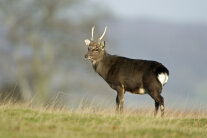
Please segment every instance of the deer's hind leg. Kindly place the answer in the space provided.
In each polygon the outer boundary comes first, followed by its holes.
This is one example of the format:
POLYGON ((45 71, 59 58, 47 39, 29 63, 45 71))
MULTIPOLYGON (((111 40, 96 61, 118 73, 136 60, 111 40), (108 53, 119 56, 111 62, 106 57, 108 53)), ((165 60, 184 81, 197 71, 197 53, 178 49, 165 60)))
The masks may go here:
POLYGON ((154 116, 156 116, 159 108, 159 103, 155 101, 155 107, 154 116))
POLYGON ((155 103, 155 110, 154 115, 156 116, 159 108, 160 106, 161 114, 162 118, 164 115, 164 99, 161 95, 162 88, 161 84, 156 81, 158 80, 155 80, 149 84, 148 87, 148 94, 154 99, 155 103))
POLYGON ((164 115, 164 99, 160 94, 158 91, 153 91, 149 94, 155 101, 155 113, 154 114, 156 117, 158 109, 160 106, 161 113, 161 117, 165 116, 164 115))

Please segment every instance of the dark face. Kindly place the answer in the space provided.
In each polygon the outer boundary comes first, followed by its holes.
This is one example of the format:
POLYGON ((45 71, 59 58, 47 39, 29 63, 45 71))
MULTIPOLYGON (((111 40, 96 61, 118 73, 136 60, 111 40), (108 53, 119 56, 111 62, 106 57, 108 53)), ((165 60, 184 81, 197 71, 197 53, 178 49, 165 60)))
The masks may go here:
POLYGON ((102 41, 103 38, 106 32, 107 27, 105 27, 103 34, 99 37, 97 42, 94 41, 94 39, 93 35, 95 26, 93 26, 92 29, 91 40, 86 39, 85 42, 86 46, 88 47, 88 51, 86 55, 85 54, 85 58, 89 59, 93 64, 97 64, 95 63, 99 61, 103 58, 105 51, 104 49, 105 45, 105 41, 102 41))
POLYGON ((87 40, 85 40, 86 46, 88 46, 88 51, 86 55, 85 54, 85 58, 89 59, 94 65, 96 62, 101 60, 104 54, 104 46, 105 46, 104 42, 100 44, 97 43, 93 41, 87 40))

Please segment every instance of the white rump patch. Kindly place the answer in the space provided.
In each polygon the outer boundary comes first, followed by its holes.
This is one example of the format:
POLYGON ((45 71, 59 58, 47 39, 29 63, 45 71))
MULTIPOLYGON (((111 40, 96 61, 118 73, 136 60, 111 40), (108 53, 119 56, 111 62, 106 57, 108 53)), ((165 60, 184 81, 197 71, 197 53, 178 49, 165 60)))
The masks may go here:
POLYGON ((162 85, 166 84, 168 80, 168 76, 167 73, 162 73, 158 74, 158 79, 162 85))
POLYGON ((86 46, 89 46, 90 42, 90 40, 86 39, 85 42, 86 46))

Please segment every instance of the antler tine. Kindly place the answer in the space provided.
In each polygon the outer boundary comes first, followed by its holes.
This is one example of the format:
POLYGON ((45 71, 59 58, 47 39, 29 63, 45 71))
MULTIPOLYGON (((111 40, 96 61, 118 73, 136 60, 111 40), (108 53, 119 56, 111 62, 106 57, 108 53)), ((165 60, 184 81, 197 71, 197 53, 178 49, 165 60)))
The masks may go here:
POLYGON ((98 43, 100 43, 100 42, 103 38, 106 32, 107 28, 107 26, 106 26, 102 35, 98 40, 98 43))
POLYGON ((95 40, 94 39, 93 35, 94 33, 95 26, 93 26, 92 29, 91 41, 95 40))

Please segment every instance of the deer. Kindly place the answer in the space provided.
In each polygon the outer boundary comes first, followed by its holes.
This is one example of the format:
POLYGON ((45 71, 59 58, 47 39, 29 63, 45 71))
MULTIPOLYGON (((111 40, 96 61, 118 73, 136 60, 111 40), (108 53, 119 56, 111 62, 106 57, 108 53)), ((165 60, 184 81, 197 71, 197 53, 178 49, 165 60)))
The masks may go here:
POLYGON ((88 48, 88 52, 86 53, 85 58, 91 61, 93 69, 97 73, 106 81, 109 86, 117 92, 116 101, 116 110, 119 114, 123 112, 124 102, 124 96, 125 92, 129 92, 135 94, 146 94, 150 95, 152 99, 154 99, 155 103, 155 107, 154 116, 156 116, 160 106, 161 113, 161 117, 165 116, 164 115, 164 99, 161 95, 162 90, 164 85, 168 82, 169 72, 167 68, 159 62, 155 61, 139 59, 132 59, 116 55, 111 55, 105 51, 105 44, 106 44, 104 40, 102 40, 107 30, 107 25, 105 28, 103 34, 99 37, 97 41, 94 41, 94 32, 95 26, 92 26, 91 39, 86 39, 85 44, 88 48))

